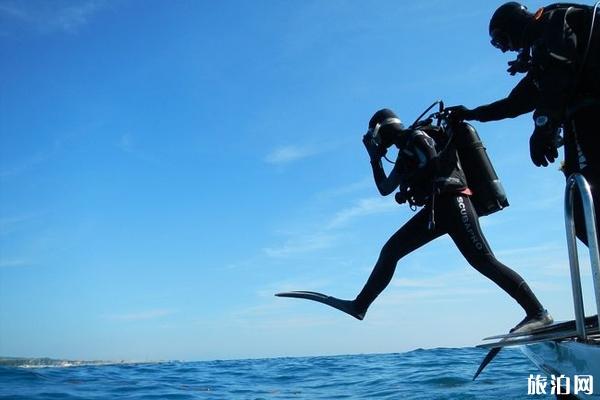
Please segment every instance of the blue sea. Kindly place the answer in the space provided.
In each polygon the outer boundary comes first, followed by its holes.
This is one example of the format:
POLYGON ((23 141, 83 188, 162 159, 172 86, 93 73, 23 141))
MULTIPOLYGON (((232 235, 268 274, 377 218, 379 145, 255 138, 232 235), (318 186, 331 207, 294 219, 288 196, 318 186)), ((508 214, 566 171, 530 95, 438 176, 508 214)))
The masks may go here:
POLYGON ((420 349, 404 353, 361 355, 185 362, 127 363, 91 363, 42 359, 14 359, 0 358, 0 399, 87 399, 225 399, 229 400, 244 399, 450 399, 524 399, 532 397, 527 395, 528 375, 541 373, 516 349, 504 349, 475 382, 471 379, 486 351, 473 348, 439 348, 435 349, 420 349))

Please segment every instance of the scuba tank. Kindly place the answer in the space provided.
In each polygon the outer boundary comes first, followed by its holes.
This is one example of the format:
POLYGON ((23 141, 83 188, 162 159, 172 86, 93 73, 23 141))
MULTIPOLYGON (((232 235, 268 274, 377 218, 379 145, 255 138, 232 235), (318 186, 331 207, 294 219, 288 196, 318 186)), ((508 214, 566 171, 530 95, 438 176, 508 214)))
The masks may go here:
POLYGON ((479 216, 484 216, 495 212, 501 210, 509 205, 505 191, 499 179, 487 154, 486 150, 476 130, 471 125, 464 122, 451 123, 452 134, 455 146, 458 153, 459 159, 469 187, 473 193, 471 197, 472 202, 479 216))
POLYGON ((505 191, 492 165, 485 148, 475 128, 466 122, 452 120, 444 110, 444 103, 440 100, 435 102, 420 115, 410 127, 410 129, 421 129, 431 126, 433 120, 437 119, 436 127, 441 127, 446 134, 446 138, 438 143, 442 148, 438 151, 438 156, 450 149, 451 141, 458 156, 458 160, 466 179, 469 189, 473 192, 471 199, 476 211, 479 216, 486 216, 509 206, 505 191), (422 119, 435 105, 439 105, 439 111, 432 114, 424 120, 422 119))

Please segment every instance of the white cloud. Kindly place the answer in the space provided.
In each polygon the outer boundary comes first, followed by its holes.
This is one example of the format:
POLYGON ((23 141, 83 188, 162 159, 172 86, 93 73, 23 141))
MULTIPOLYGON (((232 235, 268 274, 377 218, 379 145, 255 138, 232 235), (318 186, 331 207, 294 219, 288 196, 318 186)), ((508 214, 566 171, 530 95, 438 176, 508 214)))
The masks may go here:
POLYGON ((0 167, 0 180, 7 180, 11 178, 17 177, 36 168, 41 164, 47 161, 51 156, 51 152, 47 152, 34 155, 28 158, 23 159, 19 161, 15 164, 11 166, 4 166, 0 167))
POLYGON ((0 5, 0 18, 15 22, 30 28, 36 29, 40 33, 46 34, 60 31, 70 33, 75 33, 83 26, 89 22, 90 18, 106 4, 106 0, 82 0, 74 2, 61 0, 49 2, 14 1, 7 1, 0 5))
POLYGON ((397 204, 388 198, 367 198, 358 200, 356 205, 342 210, 336 213, 329 223, 327 228, 331 229, 336 228, 349 222, 353 219, 375 214, 385 213, 397 209, 397 204))
POLYGON ((11 3, 6 3, 0 4, 0 15, 3 15, 5 17, 21 20, 29 20, 29 15, 24 9, 24 7, 19 7, 19 3, 13 2, 11 3))
POLYGON ((421 303, 426 300, 429 302, 438 302, 443 303, 463 301, 479 297, 488 293, 496 293, 493 288, 484 287, 480 288, 472 287, 440 287, 438 288, 423 288, 407 291, 390 291, 386 296, 381 299, 380 303, 386 305, 400 305, 417 304, 421 303))
POLYGON ((336 240, 336 236, 320 232, 313 235, 310 235, 295 237, 288 240, 282 245, 278 247, 271 247, 263 249, 266 255, 270 257, 284 257, 297 254, 320 250, 332 247, 336 240))
POLYGON ((119 140, 117 144, 118 147, 123 151, 129 153, 133 151, 134 147, 134 140, 133 135, 127 133, 123 135, 122 135, 119 140))
POLYGON ((284 257, 321 250, 333 247, 337 241, 338 235, 332 233, 332 231, 350 222, 351 220, 365 216, 370 215, 388 212, 396 209, 396 204, 388 199, 380 198, 368 198, 358 200, 354 206, 339 211, 326 223, 324 228, 319 230, 315 233, 302 235, 294 235, 287 240, 283 245, 275 247, 268 247, 263 249, 264 253, 270 257, 284 257))
POLYGON ((393 285, 398 287, 411 288, 434 288, 443 287, 448 284, 443 282, 438 277, 434 277, 436 278, 417 279, 401 278, 394 280, 393 285))
POLYGON ((28 260, 21 259, 0 259, 0 268, 6 268, 21 267, 26 266, 31 264, 27 261, 28 260))
POLYGON ((126 133, 121 135, 116 143, 116 147, 125 153, 139 160, 156 165, 160 164, 159 158, 154 155, 148 152, 138 143, 139 141, 138 139, 139 135, 135 135, 130 133, 126 133))
POLYGON ((93 15, 102 5, 104 1, 92 0, 92 1, 72 3, 67 7, 58 10, 54 23, 57 28, 69 32, 74 32, 81 26, 85 25, 92 14, 93 15))
POLYGON ((544 255, 562 253, 565 247, 562 245, 555 243, 545 243, 547 244, 536 245, 524 247, 517 247, 501 250, 495 252, 498 257, 521 256, 530 256, 539 254, 544 255))
POLYGON ((374 190, 373 178, 370 176, 366 176, 361 180, 341 186, 323 191, 316 194, 316 198, 321 200, 324 199, 331 199, 339 197, 347 196, 354 193, 359 192, 366 190, 374 190))
POLYGON ((12 216, 2 216, 0 219, 0 236, 9 235, 21 230, 25 228, 27 224, 31 223, 34 220, 43 216, 42 212, 35 213, 23 214, 12 216))
POLYGON ((316 154, 316 152, 314 149, 307 147, 303 147, 291 145, 279 147, 266 156, 265 161, 268 163, 278 165, 285 164, 299 160, 316 154))

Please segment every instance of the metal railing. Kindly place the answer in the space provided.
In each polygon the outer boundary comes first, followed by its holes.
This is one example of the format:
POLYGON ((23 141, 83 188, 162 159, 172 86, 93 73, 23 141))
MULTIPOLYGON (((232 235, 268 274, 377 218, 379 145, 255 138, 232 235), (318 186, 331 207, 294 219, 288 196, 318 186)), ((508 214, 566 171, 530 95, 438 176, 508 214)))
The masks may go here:
POLYGON ((585 327, 585 319, 580 272, 576 239, 573 204, 575 188, 578 190, 583 208, 584 219, 590 257, 596 304, 599 322, 600 324, 600 266, 598 240, 595 213, 593 201, 589 184, 581 174, 575 173, 568 177, 565 194, 565 221, 572 287, 576 324, 576 328, 579 338, 583 340, 587 338, 585 327))

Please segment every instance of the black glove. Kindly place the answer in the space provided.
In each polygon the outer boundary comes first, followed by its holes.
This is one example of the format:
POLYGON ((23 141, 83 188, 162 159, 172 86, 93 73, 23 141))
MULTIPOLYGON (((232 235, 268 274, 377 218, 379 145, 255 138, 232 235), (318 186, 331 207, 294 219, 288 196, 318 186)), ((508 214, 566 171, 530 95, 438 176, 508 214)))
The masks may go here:
POLYGON ((508 67, 507 72, 513 76, 517 73, 525 73, 529 71, 531 64, 531 58, 529 53, 529 49, 525 49, 520 51, 516 59, 512 61, 508 62, 508 67))
POLYGON ((558 157, 558 153, 554 138, 556 129, 551 127, 549 123, 544 126, 537 126, 530 138, 530 154, 532 162, 537 166, 543 166, 545 167, 554 162, 558 157))
POLYGON ((447 107, 444 111, 446 112, 449 118, 455 121, 473 120, 475 116, 473 110, 469 109, 463 105, 459 105, 457 106, 447 107))
POLYGON ((407 201, 406 193, 400 191, 395 193, 395 200, 398 204, 402 205, 403 204, 407 201))
POLYGON ((365 134, 362 140, 365 147, 369 155, 371 162, 377 162, 387 153, 387 149, 377 145, 373 140, 371 134, 365 134))

